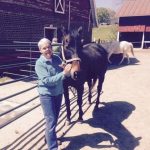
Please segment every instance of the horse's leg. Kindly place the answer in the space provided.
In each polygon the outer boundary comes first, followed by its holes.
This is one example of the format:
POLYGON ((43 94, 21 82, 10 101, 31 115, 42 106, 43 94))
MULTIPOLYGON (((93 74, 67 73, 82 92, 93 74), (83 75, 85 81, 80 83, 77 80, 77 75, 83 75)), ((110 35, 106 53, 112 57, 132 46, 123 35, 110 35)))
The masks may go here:
POLYGON ((64 95, 66 108, 67 114, 66 113, 67 117, 66 124, 69 124, 71 120, 70 117, 71 116, 70 105, 69 92, 68 86, 65 86, 64 89, 64 95))
POLYGON ((112 62, 110 60, 111 54, 112 56, 112 52, 108 53, 108 54, 107 58, 109 63, 112 64, 112 62))
POLYGON ((95 108, 96 107, 97 109, 100 102, 100 94, 101 96, 103 81, 104 83, 105 74, 101 75, 100 74, 98 82, 97 91, 98 95, 97 96, 95 108))
POLYGON ((128 65, 130 63, 129 56, 126 52, 127 62, 128 65))
POLYGON ((82 85, 78 87, 77 90, 77 96, 78 94, 77 102, 79 109, 79 114, 78 121, 82 121, 83 119, 82 115, 83 117, 82 105, 82 98, 84 89, 84 85, 82 85))
POLYGON ((126 52, 123 52, 123 56, 121 62, 120 60, 119 66, 123 61, 124 59, 126 54, 124 53, 126 52))
POLYGON ((91 104, 91 100, 92 96, 91 91, 92 84, 92 80, 91 79, 87 81, 88 86, 89 90, 88 99, 88 103, 91 104))

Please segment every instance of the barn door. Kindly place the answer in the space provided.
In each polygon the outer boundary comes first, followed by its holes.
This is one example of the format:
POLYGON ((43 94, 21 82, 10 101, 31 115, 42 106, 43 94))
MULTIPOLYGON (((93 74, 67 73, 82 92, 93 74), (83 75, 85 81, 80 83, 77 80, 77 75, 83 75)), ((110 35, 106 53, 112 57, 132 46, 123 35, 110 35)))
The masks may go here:
POLYGON ((48 40, 52 41, 53 37, 57 37, 57 28, 55 27, 44 27, 44 37, 50 39, 48 40))
POLYGON ((55 13, 59 13, 64 14, 65 12, 65 0, 55 0, 55 13))

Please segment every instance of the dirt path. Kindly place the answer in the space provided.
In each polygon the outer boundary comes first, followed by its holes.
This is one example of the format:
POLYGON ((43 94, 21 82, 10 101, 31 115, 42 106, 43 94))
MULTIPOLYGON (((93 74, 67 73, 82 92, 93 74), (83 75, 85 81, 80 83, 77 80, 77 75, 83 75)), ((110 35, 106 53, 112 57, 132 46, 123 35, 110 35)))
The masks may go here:
MULTIPOLYGON (((150 85, 150 50, 135 50, 135 54, 136 58, 131 58, 131 65, 113 66, 107 71, 106 76, 104 83, 103 90, 104 92, 101 96, 101 101, 106 103, 104 106, 100 105, 98 109, 94 109, 95 104, 93 103, 90 107, 86 102, 87 94, 84 95, 83 109, 85 113, 84 116, 84 121, 81 125, 75 122, 78 116, 76 115, 77 107, 73 108, 76 104, 76 100, 72 107, 73 109, 73 124, 67 127, 64 126, 65 111, 65 107, 63 105, 61 110, 60 119, 58 119, 62 122, 58 125, 58 132, 63 131, 65 134, 62 140, 65 145, 67 150, 119 150, 149 150, 150 146, 150 127, 149 129, 150 121, 150 91, 149 93, 150 85), (117 147, 113 145, 114 142, 117 146, 117 147)), ((19 150, 17 149, 26 150, 31 149, 35 150, 39 149, 43 150, 47 148, 43 141, 44 131, 44 125, 43 116, 40 106, 38 108, 24 116, 13 123, 0 130, 0 149, 4 149, 5 146, 6 148, 9 144, 13 144, 7 149, 19 150)), ((10 88, 4 87, 5 92, 1 92, 6 95, 6 90, 10 91, 10 88)), ((93 91, 93 96, 92 101, 94 101, 96 97, 95 93, 97 92, 93 91)), ((33 93, 37 94, 36 90, 29 95, 32 95, 33 93)), ((28 83, 23 86, 29 86, 28 83)))

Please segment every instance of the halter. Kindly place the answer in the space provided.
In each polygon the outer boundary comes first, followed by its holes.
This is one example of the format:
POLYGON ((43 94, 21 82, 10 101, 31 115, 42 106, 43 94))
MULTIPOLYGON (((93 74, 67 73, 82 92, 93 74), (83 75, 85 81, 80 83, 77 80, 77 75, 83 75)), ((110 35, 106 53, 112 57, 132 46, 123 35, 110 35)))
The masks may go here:
POLYGON ((63 63, 65 64, 75 61, 81 61, 81 59, 79 57, 73 58, 67 60, 65 57, 64 52, 63 43, 61 47, 62 51, 62 55, 63 63))

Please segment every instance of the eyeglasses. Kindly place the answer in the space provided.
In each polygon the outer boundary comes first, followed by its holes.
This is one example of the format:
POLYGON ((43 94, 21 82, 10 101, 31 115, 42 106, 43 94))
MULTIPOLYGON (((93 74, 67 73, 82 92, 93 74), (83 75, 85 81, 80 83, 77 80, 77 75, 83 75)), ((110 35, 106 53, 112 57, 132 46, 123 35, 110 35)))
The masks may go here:
POLYGON ((41 48, 43 49, 42 50, 46 51, 47 50, 52 50, 52 46, 47 46, 49 47, 46 46, 41 48))

